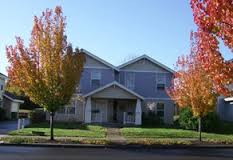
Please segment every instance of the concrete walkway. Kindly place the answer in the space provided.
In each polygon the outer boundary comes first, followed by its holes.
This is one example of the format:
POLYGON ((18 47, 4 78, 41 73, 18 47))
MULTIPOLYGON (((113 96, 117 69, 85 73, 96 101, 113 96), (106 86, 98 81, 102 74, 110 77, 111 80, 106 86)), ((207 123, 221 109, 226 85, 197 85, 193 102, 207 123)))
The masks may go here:
POLYGON ((126 139, 121 135, 120 128, 107 128, 107 138, 111 143, 118 144, 126 144, 126 139))

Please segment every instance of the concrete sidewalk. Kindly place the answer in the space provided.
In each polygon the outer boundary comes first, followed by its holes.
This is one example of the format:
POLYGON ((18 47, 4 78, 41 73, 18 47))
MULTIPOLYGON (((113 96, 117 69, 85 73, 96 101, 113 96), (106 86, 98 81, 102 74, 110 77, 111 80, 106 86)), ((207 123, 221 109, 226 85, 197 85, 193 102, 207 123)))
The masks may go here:
POLYGON ((119 128, 107 128, 107 138, 111 143, 116 144, 122 144, 122 145, 126 144, 126 139, 122 136, 119 128))

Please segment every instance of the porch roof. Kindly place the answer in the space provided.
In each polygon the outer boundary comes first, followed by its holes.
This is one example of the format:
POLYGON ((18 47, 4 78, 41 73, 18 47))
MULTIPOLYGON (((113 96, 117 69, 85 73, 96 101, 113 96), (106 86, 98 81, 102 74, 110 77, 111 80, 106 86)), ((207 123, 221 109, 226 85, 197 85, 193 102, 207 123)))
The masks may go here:
MULTIPOLYGON (((112 97, 107 96, 107 98, 116 98, 114 97, 118 98, 117 96, 117 92, 118 92, 116 88, 123 90, 124 92, 128 94, 143 100, 144 98, 144 97, 133 91, 127 88, 119 83, 115 81, 113 82, 112 82, 95 90, 92 91, 84 95, 85 98, 96 94, 99 93, 104 92, 104 90, 106 90, 112 87, 114 88, 111 92, 112 97)), ((126 96, 125 98, 127 98, 126 96)))

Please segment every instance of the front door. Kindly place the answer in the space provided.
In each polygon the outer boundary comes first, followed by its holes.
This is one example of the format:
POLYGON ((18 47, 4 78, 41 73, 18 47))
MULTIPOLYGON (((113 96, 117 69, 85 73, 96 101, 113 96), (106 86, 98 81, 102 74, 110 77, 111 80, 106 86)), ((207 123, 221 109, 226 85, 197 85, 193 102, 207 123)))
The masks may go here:
POLYGON ((103 122, 107 122, 107 102, 103 100, 98 100, 94 101, 94 103, 92 109, 92 122, 102 123, 103 122))

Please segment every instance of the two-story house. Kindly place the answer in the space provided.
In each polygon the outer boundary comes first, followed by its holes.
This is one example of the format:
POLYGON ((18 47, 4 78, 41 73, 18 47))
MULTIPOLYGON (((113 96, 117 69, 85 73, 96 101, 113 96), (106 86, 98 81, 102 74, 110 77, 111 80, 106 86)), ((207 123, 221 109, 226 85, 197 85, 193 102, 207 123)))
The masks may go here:
POLYGON ((87 51, 83 50, 86 56, 86 60, 79 87, 73 97, 70 104, 60 109, 55 115, 54 119, 58 121, 78 121, 88 123, 96 122, 99 123, 116 123, 142 125, 142 113, 147 113, 150 109, 158 114, 164 121, 164 122, 169 124, 173 123, 173 117, 175 105, 166 92, 166 87, 169 87, 173 74, 173 70, 146 55, 143 55, 135 59, 129 61, 117 67, 111 64, 87 51))

